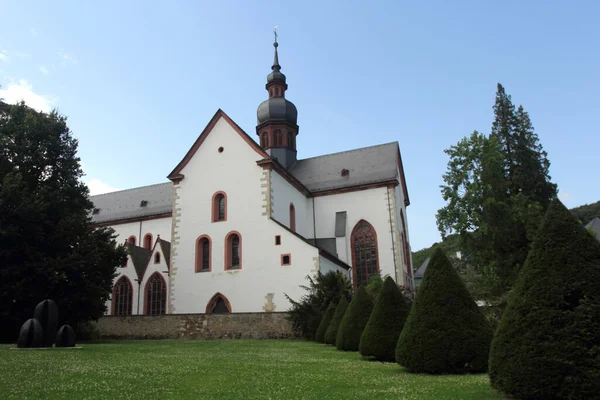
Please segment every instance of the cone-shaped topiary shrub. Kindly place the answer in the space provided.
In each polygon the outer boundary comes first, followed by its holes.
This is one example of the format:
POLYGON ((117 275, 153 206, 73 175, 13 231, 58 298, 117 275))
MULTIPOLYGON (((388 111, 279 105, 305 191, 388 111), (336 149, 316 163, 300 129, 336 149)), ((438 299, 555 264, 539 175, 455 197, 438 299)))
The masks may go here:
POLYGON ((75 333, 72 327, 68 325, 63 325, 58 331, 56 337, 56 347, 75 347, 75 333))
POLYGON ((359 348, 361 355, 368 357, 373 357, 380 361, 395 361, 395 351, 398 339, 410 310, 408 303, 401 291, 391 277, 387 277, 377 298, 370 317, 361 337, 359 348))
POLYGON ((396 351, 396 362, 412 371, 436 374, 482 372, 486 371, 490 345, 493 333, 491 327, 479 309, 449 260, 439 247, 433 254, 416 297, 397 344, 396 351))
POLYGON ((34 313, 34 318, 40 322, 44 333, 44 347, 52 347, 55 340, 58 327, 58 308, 55 302, 50 299, 46 299, 37 304, 34 313))
POLYGON ((338 329, 340 325, 348 306, 348 302, 345 296, 342 296, 333 316, 325 334, 324 340, 324 344, 335 345, 338 329))
POLYGON ((337 305, 333 302, 331 302, 324 314, 316 333, 316 341, 324 344, 324 339, 326 331, 329 326, 337 305))
POLYGON ((336 342, 336 346, 338 350, 351 351, 358 351, 361 336, 370 316, 373 306, 373 302, 365 287, 361 286, 353 297, 339 327, 336 342))
POLYGON ((575 219, 559 200, 555 199, 548 208, 531 250, 514 286, 491 347, 489 363, 490 379, 493 387, 509 397, 517 399, 585 399, 598 398, 600 391, 600 244, 575 219))
POLYGON ((44 346, 44 334, 43 329, 39 321, 34 318, 29 319, 22 325, 17 342, 17 348, 36 348, 44 346))

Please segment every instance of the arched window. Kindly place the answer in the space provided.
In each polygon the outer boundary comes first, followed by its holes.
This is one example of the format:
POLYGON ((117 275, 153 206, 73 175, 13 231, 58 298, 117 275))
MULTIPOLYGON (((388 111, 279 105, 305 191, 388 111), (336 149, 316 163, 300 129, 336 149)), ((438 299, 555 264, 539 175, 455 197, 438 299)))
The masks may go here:
POLYGON ((261 145, 263 148, 267 147, 267 133, 265 132, 264 131, 261 135, 261 145))
POLYGON ((216 293, 209 301, 206 308, 206 314, 221 313, 231 313, 231 307, 230 303, 226 297, 220 293, 216 293))
POLYGON ((148 280, 145 290, 145 315, 161 315, 166 313, 166 283, 160 274, 156 271, 148 280))
POLYGON ((296 227, 295 208, 292 202, 289 208, 290 228, 292 231, 296 232, 296 227))
POLYGON ((135 246, 136 244, 136 237, 133 235, 129 237, 128 240, 129 245, 135 246))
POLYGON ((145 235, 143 241, 143 247, 147 249, 151 249, 152 247, 152 234, 149 233, 145 235))
POLYGON ((154 257, 154 262, 155 264, 159 264, 160 262, 161 257, 159 252, 157 252, 154 257))
POLYGON ((227 198, 225 192, 218 192, 213 195, 212 218, 212 222, 226 221, 227 217, 227 198))
POLYGON ((282 145, 283 137, 282 133, 280 130, 276 130, 275 133, 275 146, 280 146, 282 145))
POLYGON ((372 225, 364 220, 360 220, 352 231, 351 241, 353 268, 352 267, 354 288, 366 285, 370 276, 375 274, 379 274, 378 249, 376 232, 372 225))
POLYGON ((242 250, 241 235, 237 232, 233 231, 228 234, 225 239, 225 270, 240 269, 242 268, 242 250))
POLYGON ((112 315, 132 315, 133 291, 132 286, 130 280, 126 276, 122 276, 115 284, 113 289, 112 302, 112 315))
POLYGON ((198 238, 196 242, 196 251, 195 268, 195 272, 207 272, 211 271, 211 262, 212 258, 211 249, 211 240, 209 236, 203 235, 198 238))

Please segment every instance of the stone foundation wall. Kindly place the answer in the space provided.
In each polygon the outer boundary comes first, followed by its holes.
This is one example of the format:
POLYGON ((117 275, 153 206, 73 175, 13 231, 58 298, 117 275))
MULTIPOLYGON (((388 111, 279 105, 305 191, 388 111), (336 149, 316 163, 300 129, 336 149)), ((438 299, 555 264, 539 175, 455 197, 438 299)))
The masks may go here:
POLYGON ((138 315, 134 316, 106 316, 101 318, 94 325, 100 338, 125 339, 197 339, 250 338, 260 339, 275 338, 288 338, 295 337, 290 323, 285 312, 274 312, 270 313, 243 313, 221 314, 170 314, 158 316, 138 315))

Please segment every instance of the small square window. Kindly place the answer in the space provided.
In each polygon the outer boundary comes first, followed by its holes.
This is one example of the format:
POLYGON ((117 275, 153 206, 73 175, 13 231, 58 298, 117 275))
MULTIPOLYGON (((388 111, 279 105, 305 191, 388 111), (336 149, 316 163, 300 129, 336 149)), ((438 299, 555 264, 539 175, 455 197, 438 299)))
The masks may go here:
POLYGON ((276 235, 275 238, 275 245, 281 245, 281 237, 280 235, 276 235))
POLYGON ((282 266, 291 265, 291 256, 290 254, 286 254, 281 256, 281 264, 282 266))

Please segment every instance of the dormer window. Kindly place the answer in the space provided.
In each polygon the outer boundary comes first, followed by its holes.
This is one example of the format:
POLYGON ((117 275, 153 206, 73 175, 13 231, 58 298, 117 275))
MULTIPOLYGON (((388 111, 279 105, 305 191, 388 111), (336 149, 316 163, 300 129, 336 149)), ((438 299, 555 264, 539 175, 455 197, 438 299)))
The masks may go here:
POLYGON ((148 205, 148 201, 146 200, 142 200, 140 204, 140 207, 146 207, 148 205))
POLYGON ((344 176, 349 176, 349 170, 344 168, 343 170, 342 168, 341 175, 341 176, 346 177, 344 176))

